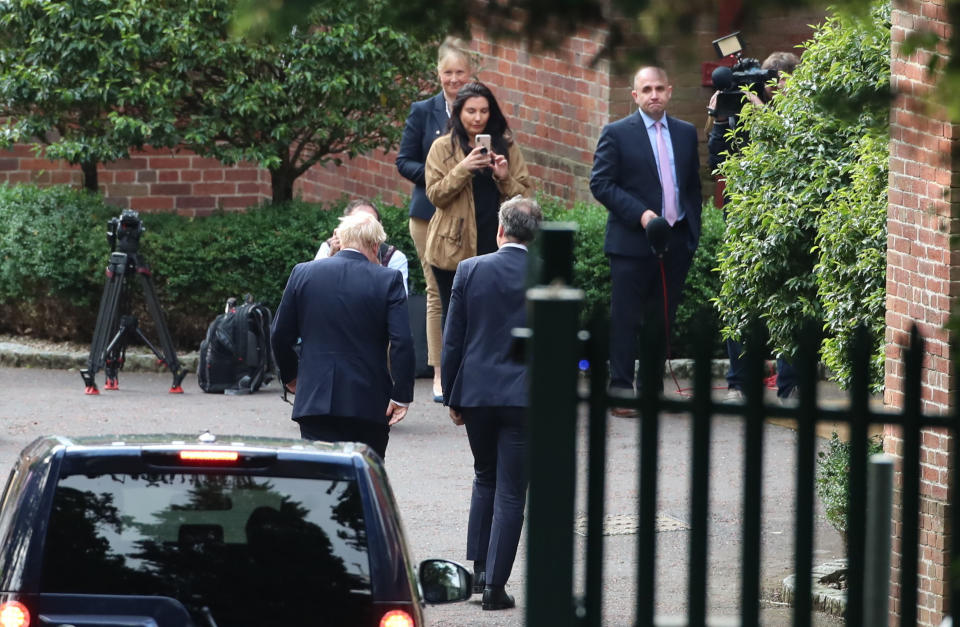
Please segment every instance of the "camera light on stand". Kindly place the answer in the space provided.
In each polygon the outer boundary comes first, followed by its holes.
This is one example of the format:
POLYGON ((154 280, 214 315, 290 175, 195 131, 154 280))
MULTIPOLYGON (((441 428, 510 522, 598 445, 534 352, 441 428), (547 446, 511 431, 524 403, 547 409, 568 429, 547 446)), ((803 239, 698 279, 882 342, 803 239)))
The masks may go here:
POLYGON ((733 55, 738 56, 743 51, 743 46, 739 36, 739 31, 717 39, 712 42, 715 49, 719 57, 724 57, 733 55))

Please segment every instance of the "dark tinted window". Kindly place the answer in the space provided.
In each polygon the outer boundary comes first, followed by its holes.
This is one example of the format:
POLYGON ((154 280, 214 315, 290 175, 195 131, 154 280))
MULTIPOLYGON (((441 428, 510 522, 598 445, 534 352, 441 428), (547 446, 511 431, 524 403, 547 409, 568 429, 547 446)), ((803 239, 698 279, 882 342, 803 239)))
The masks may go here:
POLYGON ((200 474, 117 474, 94 476, 70 476, 59 481, 44 552, 42 592, 163 595, 179 599, 195 617, 209 611, 219 627, 306 624, 305 617, 323 618, 320 624, 352 624, 370 602, 371 591, 365 529, 360 496, 354 481, 200 474))

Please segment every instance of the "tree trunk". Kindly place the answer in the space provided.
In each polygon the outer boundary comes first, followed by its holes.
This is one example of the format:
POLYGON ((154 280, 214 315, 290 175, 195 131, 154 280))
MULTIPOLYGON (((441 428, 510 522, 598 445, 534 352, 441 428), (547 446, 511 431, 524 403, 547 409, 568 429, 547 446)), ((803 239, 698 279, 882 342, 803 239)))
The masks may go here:
POLYGON ((80 164, 83 177, 83 185, 84 189, 95 194, 99 191, 98 182, 97 161, 87 161, 80 164))
POLYGON ((271 170, 272 201, 276 204, 286 202, 293 200, 293 184, 297 176, 286 170, 271 170))

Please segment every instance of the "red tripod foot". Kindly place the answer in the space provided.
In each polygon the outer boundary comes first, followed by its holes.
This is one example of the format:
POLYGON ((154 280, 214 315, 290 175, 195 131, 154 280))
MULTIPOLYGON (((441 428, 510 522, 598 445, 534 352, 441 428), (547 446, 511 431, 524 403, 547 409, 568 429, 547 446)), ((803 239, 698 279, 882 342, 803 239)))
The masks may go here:
POLYGON ((169 393, 172 394, 183 394, 184 392, 181 386, 177 385, 170 388, 169 393))
POLYGON ((119 383, 117 378, 109 378, 105 380, 104 390, 119 390, 119 383))
POLYGON ((85 394, 88 395, 99 395, 100 393, 96 386, 94 385, 90 385, 92 386, 86 386, 85 389, 85 394))

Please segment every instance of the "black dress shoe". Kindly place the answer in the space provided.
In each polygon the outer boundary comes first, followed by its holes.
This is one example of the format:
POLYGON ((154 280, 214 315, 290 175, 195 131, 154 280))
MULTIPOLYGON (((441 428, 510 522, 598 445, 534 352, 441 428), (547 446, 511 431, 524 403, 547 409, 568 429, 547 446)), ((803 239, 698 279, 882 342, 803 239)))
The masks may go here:
POLYGON ((475 571, 474 573, 473 586, 472 590, 474 594, 481 594, 484 592, 485 584, 485 573, 482 569, 481 571, 475 571))
POLYGON ((483 591, 482 602, 482 610, 498 610, 515 608, 516 604, 513 596, 506 593, 503 586, 498 586, 486 585, 483 591))

